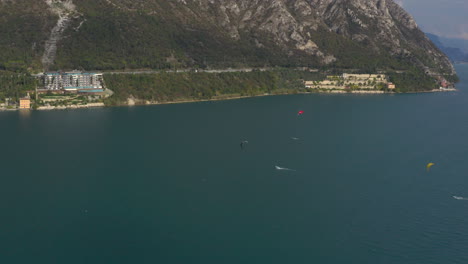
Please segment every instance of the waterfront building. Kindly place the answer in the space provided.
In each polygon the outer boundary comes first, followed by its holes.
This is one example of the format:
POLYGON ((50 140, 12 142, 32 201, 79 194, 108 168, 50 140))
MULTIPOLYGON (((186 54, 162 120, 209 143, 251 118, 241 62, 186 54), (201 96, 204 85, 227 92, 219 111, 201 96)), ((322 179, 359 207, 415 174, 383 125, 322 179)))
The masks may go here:
POLYGON ((376 89, 386 87, 387 81, 387 76, 384 74, 351 74, 345 73, 340 76, 336 76, 330 75, 325 80, 321 81, 305 81, 305 87, 311 89, 337 89, 341 90, 354 88, 352 89, 369 90, 376 89))
POLYGON ((61 90, 61 77, 60 73, 56 72, 46 72, 48 73, 44 73, 43 79, 44 83, 44 90, 61 90))
POLYGON ((50 91, 55 92, 65 91, 68 92, 75 92, 90 91, 95 93, 104 91, 103 82, 103 77, 102 73, 72 71, 70 72, 48 72, 44 73, 43 78, 44 84, 43 89, 40 89, 39 92, 46 92, 50 91))
POLYGON ((390 90, 392 90, 396 88, 396 85, 391 82, 390 81, 387 85, 387 88, 390 90))
POLYGON ((29 97, 24 97, 26 98, 20 98, 19 110, 20 109, 30 109, 31 107, 31 101, 29 97))
POLYGON ((363 81, 365 80, 386 81, 386 77, 387 78, 385 74, 352 74, 344 73, 342 76, 343 79, 348 80, 359 80, 363 81))
POLYGON ((305 81, 304 83, 306 88, 311 88, 316 85, 316 82, 314 81, 305 81))

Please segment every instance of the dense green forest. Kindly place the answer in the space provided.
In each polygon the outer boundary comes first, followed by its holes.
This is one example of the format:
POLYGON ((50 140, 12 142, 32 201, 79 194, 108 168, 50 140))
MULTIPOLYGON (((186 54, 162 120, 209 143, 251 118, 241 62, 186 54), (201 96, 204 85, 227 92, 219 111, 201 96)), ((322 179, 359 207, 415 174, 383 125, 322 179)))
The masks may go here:
POLYGON ((40 81, 36 78, 27 74, 18 74, 3 72, 0 71, 0 102, 5 102, 5 98, 10 98, 10 102, 18 102, 20 98, 26 96, 29 91, 33 92, 40 81))
POLYGON ((47 8, 46 4, 42 1, 27 2, 25 1, 0 1, 0 70, 26 73, 42 70, 40 59, 44 51, 44 44, 52 28, 56 22, 57 17, 52 15, 48 12, 44 12, 47 8))
POLYGON ((302 79, 318 80, 324 78, 321 74, 304 71, 290 70, 278 70, 274 71, 260 71, 228 73, 167 73, 153 74, 121 75, 109 74, 105 75, 105 81, 108 87, 116 93, 106 100, 107 105, 118 105, 127 103, 127 98, 132 97, 142 100, 149 101, 165 102, 188 99, 206 99, 223 98, 223 96, 249 96, 267 93, 290 93, 299 91, 304 88, 302 79))
MULTIPOLYGON (((282 68, 277 70, 227 73, 206 73, 202 72, 176 73, 170 73, 162 72, 158 74, 106 74, 105 79, 107 86, 116 93, 106 100, 107 105, 119 105, 126 104, 128 98, 132 97, 141 101, 163 102, 186 100, 216 99, 235 96, 249 96, 265 94, 306 92, 303 80, 314 80, 319 81, 325 78, 325 74, 300 70, 282 68)), ((389 73, 389 80, 397 85, 396 92, 428 91, 439 87, 433 77, 428 76, 418 69, 402 73, 389 73)), ((311 93, 315 90, 307 90, 311 93)))
POLYGON ((389 81, 394 83, 396 86, 396 92, 410 92, 425 91, 434 89, 440 87, 434 77, 426 75, 423 71, 413 67, 410 71, 402 73, 389 73, 389 81))

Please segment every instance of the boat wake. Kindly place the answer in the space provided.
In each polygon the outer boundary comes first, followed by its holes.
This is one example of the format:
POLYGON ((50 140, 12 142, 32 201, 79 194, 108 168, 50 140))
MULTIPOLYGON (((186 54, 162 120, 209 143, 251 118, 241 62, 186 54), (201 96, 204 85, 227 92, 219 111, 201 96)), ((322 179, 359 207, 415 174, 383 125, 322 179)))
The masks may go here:
POLYGON ((468 200, 468 198, 459 196, 453 196, 454 199, 459 200, 468 200))
POLYGON ((275 166, 276 171, 277 170, 290 171, 297 171, 292 169, 276 166, 275 166))

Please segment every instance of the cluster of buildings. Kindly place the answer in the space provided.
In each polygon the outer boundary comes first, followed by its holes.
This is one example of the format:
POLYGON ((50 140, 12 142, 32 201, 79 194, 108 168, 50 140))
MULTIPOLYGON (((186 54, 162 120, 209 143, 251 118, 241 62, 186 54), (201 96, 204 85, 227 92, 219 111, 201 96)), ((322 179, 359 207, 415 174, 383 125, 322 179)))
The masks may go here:
POLYGON ((47 72, 42 75, 44 86, 37 91, 40 93, 48 92, 61 93, 100 93, 104 91, 103 78, 102 73, 88 72, 73 71, 69 72, 47 72))
POLYGON ((393 91, 396 87, 394 83, 388 82, 387 76, 384 74, 351 74, 343 73, 345 74, 334 76, 327 76, 326 80, 320 81, 305 81, 305 87, 311 89, 357 89, 364 90, 379 89, 386 88, 393 91))
MULTIPOLYGON (((43 86, 37 88, 36 99, 37 101, 37 94, 45 93, 64 94, 76 94, 97 95, 102 96, 104 93, 104 82, 102 73, 75 71, 69 72, 47 72, 39 76, 42 80, 43 86)), ((28 92, 28 95, 19 99, 18 109, 30 109, 32 105, 32 101, 28 92)))
POLYGON ((442 76, 437 76, 437 79, 440 86, 439 89, 442 90, 454 90, 454 84, 448 81, 442 76))

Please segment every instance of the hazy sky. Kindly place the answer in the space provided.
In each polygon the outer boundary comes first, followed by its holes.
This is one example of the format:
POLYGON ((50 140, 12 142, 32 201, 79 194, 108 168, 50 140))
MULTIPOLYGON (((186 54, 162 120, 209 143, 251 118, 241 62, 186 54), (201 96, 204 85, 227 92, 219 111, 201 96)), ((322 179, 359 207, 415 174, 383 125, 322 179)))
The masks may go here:
POLYGON ((397 2, 413 15, 418 24, 424 31, 442 36, 468 39, 468 0, 394 0, 397 2))

